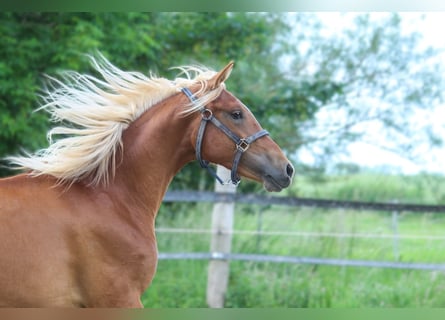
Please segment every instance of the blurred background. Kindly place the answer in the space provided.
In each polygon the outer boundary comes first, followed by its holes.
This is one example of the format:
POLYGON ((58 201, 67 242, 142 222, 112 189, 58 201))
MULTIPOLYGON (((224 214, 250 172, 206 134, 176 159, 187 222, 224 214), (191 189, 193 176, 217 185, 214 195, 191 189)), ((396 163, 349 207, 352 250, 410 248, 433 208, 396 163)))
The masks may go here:
MULTIPOLYGON (((46 133, 50 125, 45 112, 33 112, 39 105, 39 95, 45 84, 45 75, 55 76, 64 69, 93 73, 85 54, 100 51, 114 64, 124 70, 151 72, 171 79, 177 74, 169 68, 179 65, 201 64, 217 70, 233 59, 237 63, 226 86, 250 108, 260 122, 285 151, 296 167, 296 177, 293 185, 279 196, 340 200, 439 205, 445 204, 444 169, 444 82, 445 41, 441 33, 445 28, 445 14, 441 13, 154 13, 2 13, 0 19, 0 157, 38 149, 47 146, 46 133)), ((445 220, 442 213, 396 212, 376 211, 236 204, 232 252, 293 256, 439 264, 445 261, 445 220)), ((445 279, 443 270, 422 270, 238 261, 231 261, 228 288, 223 305, 227 307, 445 307, 445 279)), ((161 260, 152 286, 143 296, 144 305, 152 307, 206 307, 207 261, 182 260, 178 261, 161 260)), ((157 219, 159 252, 209 252, 212 203, 163 203, 157 219)), ((184 168, 173 181, 170 190, 212 191, 215 182, 195 162, 184 168)), ((236 192, 265 194, 260 185, 244 180, 236 192)), ((0 177, 14 174, 5 167, 0 167, 0 177)))

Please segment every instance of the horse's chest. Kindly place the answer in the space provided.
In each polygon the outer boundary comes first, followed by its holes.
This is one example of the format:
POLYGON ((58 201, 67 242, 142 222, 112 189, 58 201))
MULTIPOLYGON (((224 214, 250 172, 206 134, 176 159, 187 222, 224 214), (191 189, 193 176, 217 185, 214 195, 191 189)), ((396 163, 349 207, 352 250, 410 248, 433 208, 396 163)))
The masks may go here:
POLYGON ((145 290, 145 287, 149 285, 155 273, 157 264, 157 252, 156 248, 145 247, 145 252, 135 252, 127 257, 127 261, 124 262, 125 266, 124 270, 127 270, 129 279, 130 280, 141 285, 145 290))
POLYGON ((148 243, 129 247, 124 245, 108 246, 105 248, 96 248, 95 253, 90 255, 88 259, 80 259, 84 262, 78 266, 77 274, 78 284, 84 304, 97 306, 106 305, 127 305, 129 301, 138 301, 141 294, 146 290, 155 274, 157 258, 156 244, 148 243))

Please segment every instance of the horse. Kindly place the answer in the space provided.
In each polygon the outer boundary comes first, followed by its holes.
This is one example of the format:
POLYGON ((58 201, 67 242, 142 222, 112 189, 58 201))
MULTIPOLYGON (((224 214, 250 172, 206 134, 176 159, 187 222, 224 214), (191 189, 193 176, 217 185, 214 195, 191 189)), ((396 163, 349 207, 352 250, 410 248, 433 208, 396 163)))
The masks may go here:
POLYGON ((218 72, 199 66, 179 67, 178 77, 173 80, 135 71, 123 71, 101 55, 90 57, 91 64, 98 73, 94 76, 71 71, 64 72, 61 77, 50 77, 40 109, 47 111, 56 125, 48 132, 49 146, 32 154, 7 157, 11 167, 24 171, 0 180, 0 306, 9 307, 142 307, 140 297, 149 286, 155 274, 157 263, 157 248, 154 224, 157 213, 167 189, 175 174, 189 162, 197 160, 213 174, 208 164, 218 164, 232 170, 232 183, 238 184, 240 176, 262 183, 267 191, 279 191, 291 185, 294 169, 280 148, 260 125, 248 108, 226 88, 225 83, 235 65, 232 61, 218 72))

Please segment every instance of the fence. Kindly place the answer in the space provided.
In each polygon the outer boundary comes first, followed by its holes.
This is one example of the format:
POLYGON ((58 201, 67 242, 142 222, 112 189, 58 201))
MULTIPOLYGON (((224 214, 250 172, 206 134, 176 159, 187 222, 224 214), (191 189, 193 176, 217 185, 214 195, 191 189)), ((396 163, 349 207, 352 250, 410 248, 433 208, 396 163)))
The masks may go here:
MULTIPOLYGON (((263 195, 207 192, 187 191, 169 191, 164 198, 164 202, 184 202, 239 203, 259 205, 278 205, 300 207, 365 210, 374 211, 387 211, 392 212, 392 223, 395 234, 385 234, 319 233, 299 232, 279 233, 260 231, 225 231, 226 235, 239 233, 255 235, 272 235, 276 234, 292 236, 342 237, 381 238, 395 239, 395 248, 399 239, 406 239, 445 240, 445 236, 414 236, 397 234, 397 217, 400 212, 433 213, 445 213, 445 206, 393 203, 357 202, 289 197, 283 197, 263 195)), ((371 267, 426 270, 445 270, 445 264, 410 263, 402 262, 334 259, 264 255, 250 254, 239 254, 216 252, 209 253, 159 253, 159 260, 178 259, 239 260, 246 261, 306 264, 314 264, 359 267, 371 267)), ((187 233, 213 233, 215 230, 197 229, 180 229, 158 228, 158 232, 187 233)))
MULTIPOLYGON (((169 191, 164 198, 164 202, 206 202, 215 203, 213 211, 212 230, 192 229, 178 229, 158 228, 157 232, 212 233, 211 253, 159 253, 159 260, 197 259, 210 261, 207 294, 207 301, 210 307, 222 307, 224 303, 224 294, 227 287, 228 271, 228 260, 245 261, 325 265, 351 267, 368 267, 425 270, 440 270, 445 271, 445 264, 358 260, 306 257, 230 253, 230 246, 231 236, 235 233, 232 229, 233 221, 233 208, 235 203, 251 204, 264 206, 273 205, 330 209, 340 209, 378 211, 392 212, 392 235, 377 235, 393 239, 394 255, 398 261, 398 238, 407 237, 398 235, 398 216, 400 212, 431 213, 445 213, 445 206, 393 203, 355 202, 333 200, 300 198, 296 197, 284 197, 265 195, 243 194, 236 194, 233 189, 216 188, 217 192, 169 191)), ((316 234, 295 232, 288 235, 352 237, 376 237, 376 235, 367 234, 316 234)), ((423 236, 424 239, 445 239, 445 237, 423 236)), ((258 231, 248 231, 252 234, 258 234, 258 231)), ((222 170, 218 175, 225 175, 222 170)))

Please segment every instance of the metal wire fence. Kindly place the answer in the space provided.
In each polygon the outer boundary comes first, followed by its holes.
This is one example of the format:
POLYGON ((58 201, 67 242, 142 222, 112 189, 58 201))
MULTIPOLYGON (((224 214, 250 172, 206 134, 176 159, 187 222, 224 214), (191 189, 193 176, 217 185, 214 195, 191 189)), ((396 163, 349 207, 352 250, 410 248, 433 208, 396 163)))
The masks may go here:
MULTIPOLYGON (((273 205, 297 207, 305 207, 329 209, 341 209, 375 211, 388 211, 393 212, 393 217, 397 217, 395 213, 403 212, 426 213, 445 213, 445 206, 426 205, 401 203, 385 203, 344 201, 290 197, 284 197, 244 194, 186 191, 169 191, 164 198, 164 202, 216 202, 253 204, 262 206, 273 205)), ((352 267, 392 268, 399 269, 430 270, 445 270, 445 264, 408 262, 356 260, 328 258, 288 256, 274 255, 210 252, 180 253, 167 253, 159 252, 159 260, 188 260, 192 259, 197 260, 250 261, 259 262, 305 264, 324 265, 352 267)), ((224 231, 229 234, 262 235, 302 236, 307 237, 366 238, 394 239, 395 234, 350 233, 274 231, 234 230, 224 231)), ((205 229, 163 228, 157 228, 158 233, 182 233, 211 234, 215 230, 205 229)), ((445 236, 435 235, 403 235, 397 234, 397 239, 445 240, 445 236)))

